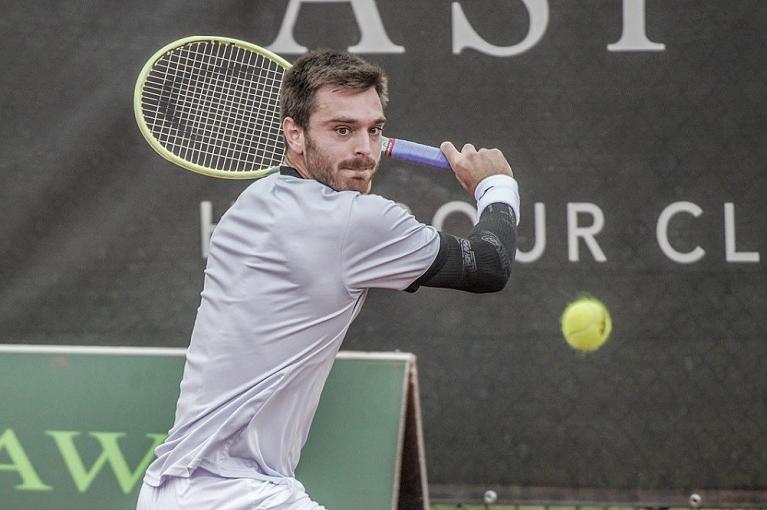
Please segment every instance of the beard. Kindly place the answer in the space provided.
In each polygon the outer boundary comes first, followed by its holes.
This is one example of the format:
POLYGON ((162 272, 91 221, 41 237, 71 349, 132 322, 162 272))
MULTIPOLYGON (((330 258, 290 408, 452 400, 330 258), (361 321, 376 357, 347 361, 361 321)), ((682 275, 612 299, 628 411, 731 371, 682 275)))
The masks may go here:
POLYGON ((368 156, 361 156, 344 160, 335 165, 327 154, 318 147, 307 133, 304 157, 306 167, 314 179, 328 186, 337 191, 357 191, 364 194, 369 193, 372 186, 372 179, 378 168, 378 162, 368 156))

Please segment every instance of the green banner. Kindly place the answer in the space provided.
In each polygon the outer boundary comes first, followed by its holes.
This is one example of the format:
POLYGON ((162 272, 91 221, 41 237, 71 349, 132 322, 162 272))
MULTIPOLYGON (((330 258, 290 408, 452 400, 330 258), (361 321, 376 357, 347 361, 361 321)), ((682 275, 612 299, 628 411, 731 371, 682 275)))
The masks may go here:
MULTIPOLYGON (((154 458, 153 449, 162 442, 172 423, 184 361, 182 350, 161 349, 13 348, 6 346, 0 350, 0 487, 3 510, 134 509, 144 471, 154 458)), ((409 364, 415 359, 407 354, 383 355, 340 353, 327 382, 308 442, 303 452, 297 475, 315 500, 334 510, 365 508, 387 510, 395 506, 409 364)))

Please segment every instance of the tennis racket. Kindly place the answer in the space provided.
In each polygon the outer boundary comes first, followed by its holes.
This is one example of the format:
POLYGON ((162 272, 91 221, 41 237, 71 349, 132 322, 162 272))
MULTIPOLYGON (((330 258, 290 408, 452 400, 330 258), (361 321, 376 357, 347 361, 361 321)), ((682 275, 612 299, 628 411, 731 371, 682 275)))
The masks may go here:
MULTIPOLYGON (((292 66, 288 61, 269 51, 249 43, 229 38, 210 36, 194 36, 175 41, 156 52, 144 66, 138 78, 134 93, 134 113, 141 132, 153 149, 169 161, 186 169, 211 177, 253 179, 264 177, 278 170, 285 150, 281 126, 279 95, 283 73, 292 66)), ((405 162, 445 169, 451 168, 441 149, 394 138, 383 138, 381 150, 389 157, 405 162)))

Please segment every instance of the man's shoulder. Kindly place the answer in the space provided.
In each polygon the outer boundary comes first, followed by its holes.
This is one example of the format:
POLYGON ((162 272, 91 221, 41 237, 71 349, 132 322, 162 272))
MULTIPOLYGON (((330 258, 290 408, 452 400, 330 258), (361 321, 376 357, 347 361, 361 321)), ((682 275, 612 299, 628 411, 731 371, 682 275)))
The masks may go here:
POLYGON ((364 194, 357 191, 337 191, 313 179, 305 179, 288 175, 274 174, 257 181, 247 187, 238 201, 242 201, 246 207, 267 208, 275 207, 293 210, 301 217, 312 216, 320 223, 339 222, 348 222, 358 225, 374 223, 378 225, 401 221, 405 217, 411 216, 409 211, 403 206, 383 196, 374 193, 364 194))
POLYGON ((392 218, 406 216, 410 216, 409 211, 403 206, 388 198, 375 194, 364 194, 357 192, 350 191, 341 193, 348 194, 346 198, 350 203, 352 215, 365 216, 369 215, 375 218, 379 218, 383 216, 387 216, 392 218))
POLYGON ((280 175, 278 186, 302 196, 307 207, 323 207, 329 203, 339 212, 353 208, 357 214, 379 214, 392 208, 398 211, 406 212, 402 206, 387 198, 373 193, 365 194, 357 191, 347 190, 338 191, 316 180, 299 178, 288 175, 280 175))

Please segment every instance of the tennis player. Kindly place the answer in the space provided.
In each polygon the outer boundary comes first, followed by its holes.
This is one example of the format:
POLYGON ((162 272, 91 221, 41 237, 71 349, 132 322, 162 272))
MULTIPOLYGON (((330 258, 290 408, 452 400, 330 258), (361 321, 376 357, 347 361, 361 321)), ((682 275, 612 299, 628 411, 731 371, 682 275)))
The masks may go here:
POLYGON ((348 53, 321 50, 304 55, 285 75, 281 97, 282 124, 287 150, 281 172, 250 184, 221 219, 212 236, 201 299, 187 355, 174 424, 145 475, 137 510, 211 509, 220 510, 275 509, 305 510, 325 508, 312 501, 294 475, 324 384, 348 328, 360 310, 370 287, 414 291, 421 287, 444 287, 480 293, 500 291, 508 281, 514 256, 519 199, 511 169, 501 151, 464 146, 460 152, 448 141, 441 146, 461 185, 476 199, 480 219, 467 238, 458 238, 421 223, 394 202, 369 192, 379 163, 388 81, 380 68, 348 53))

